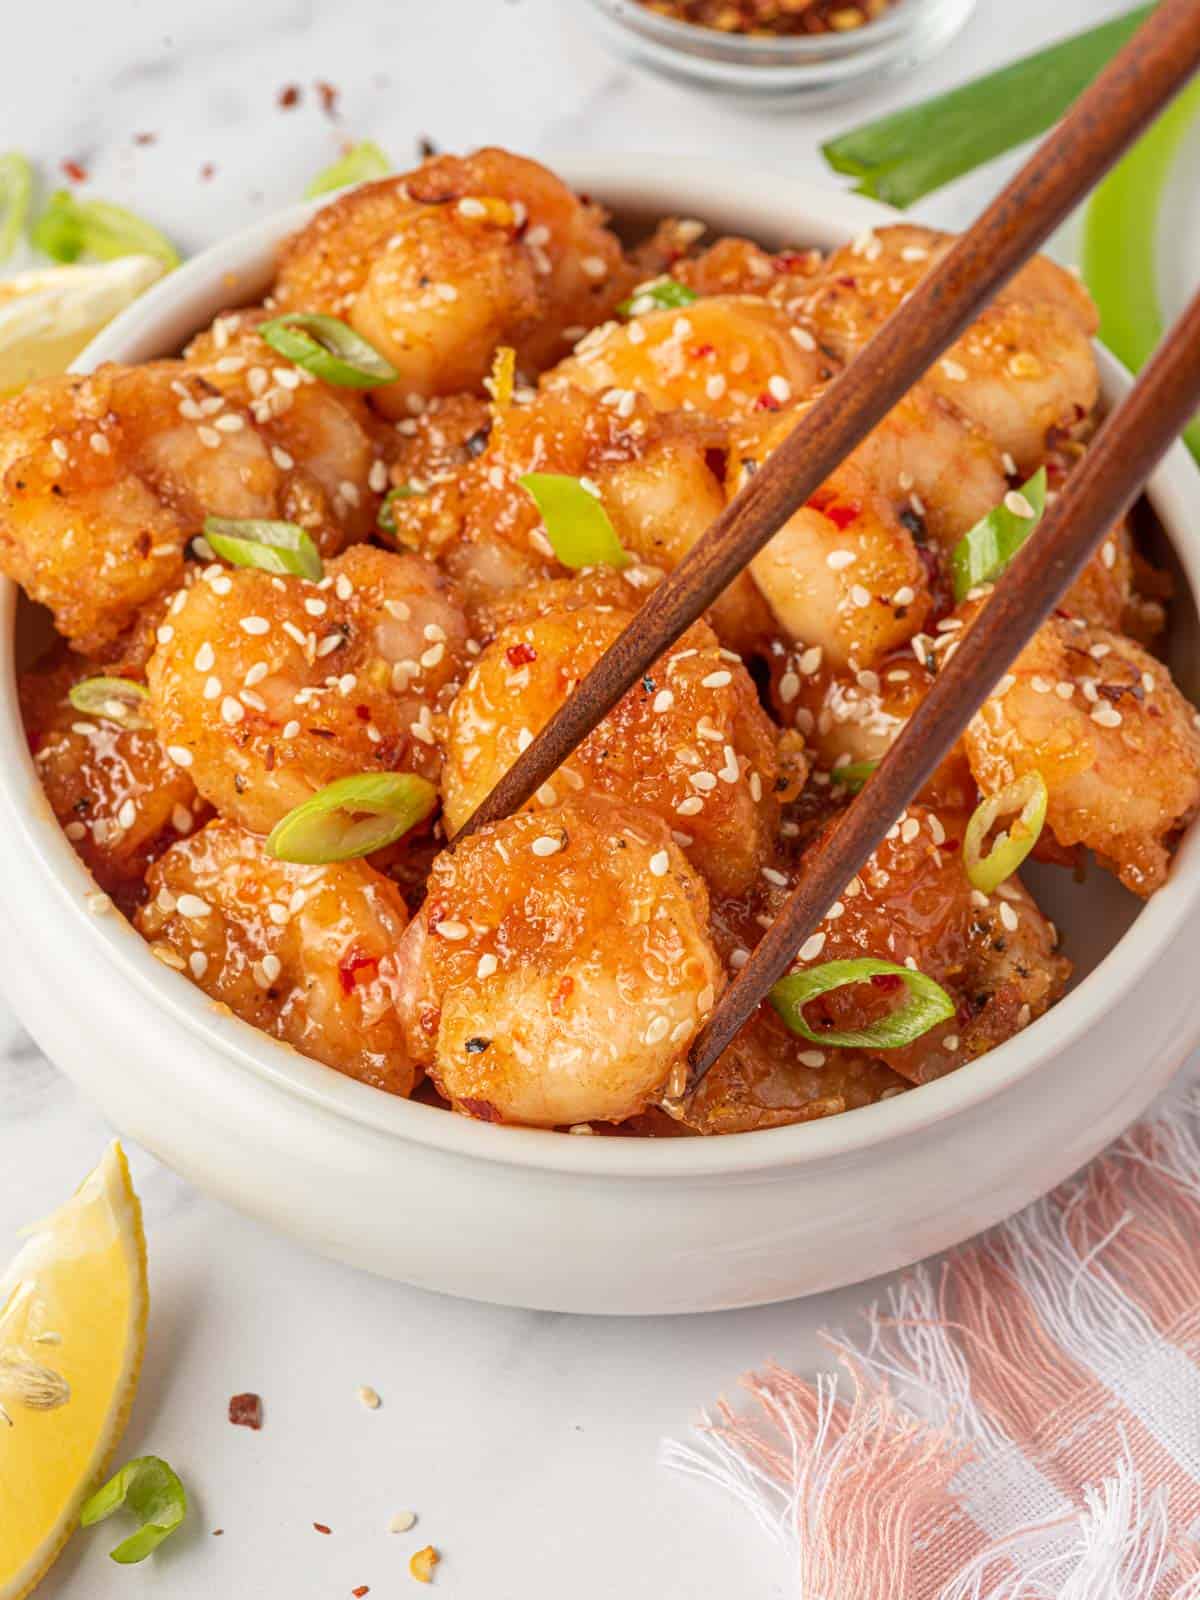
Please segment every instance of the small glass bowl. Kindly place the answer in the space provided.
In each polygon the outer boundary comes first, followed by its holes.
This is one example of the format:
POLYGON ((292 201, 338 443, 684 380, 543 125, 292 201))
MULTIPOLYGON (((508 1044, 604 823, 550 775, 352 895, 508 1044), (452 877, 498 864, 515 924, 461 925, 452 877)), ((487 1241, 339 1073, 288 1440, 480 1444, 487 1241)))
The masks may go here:
POLYGON ((582 0, 602 36, 615 52, 676 82, 707 88, 769 106, 843 97, 910 69, 942 47, 967 21, 977 0, 899 0, 879 17, 856 29, 812 35, 765 37, 725 32, 664 17, 633 0, 582 0))

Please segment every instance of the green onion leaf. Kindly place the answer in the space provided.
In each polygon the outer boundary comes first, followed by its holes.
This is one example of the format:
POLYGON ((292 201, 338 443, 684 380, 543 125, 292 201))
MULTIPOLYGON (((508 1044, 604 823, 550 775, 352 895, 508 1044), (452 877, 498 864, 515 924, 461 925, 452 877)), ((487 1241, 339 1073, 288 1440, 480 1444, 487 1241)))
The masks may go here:
POLYGON ((1018 491, 1032 512, 1030 516, 1009 507, 1009 496, 968 531, 952 550, 950 560, 956 602, 961 602, 975 588, 994 581, 1002 574, 1021 547, 1040 524, 1045 508, 1047 485, 1046 469, 1042 466, 1018 491))
POLYGON ((209 516, 204 521, 204 535, 215 554, 234 566, 258 569, 272 574, 297 576, 318 582, 323 577, 323 563, 319 552, 308 532, 292 522, 260 519, 233 519, 209 516))
MULTIPOLYGON (((1157 242, 1164 219, 1162 212, 1162 196, 1183 139, 1200 110, 1200 83, 1191 84, 1159 117, 1150 129, 1095 190, 1085 212, 1082 257, 1083 277, 1100 311, 1100 340, 1134 373, 1139 373, 1163 337, 1164 321, 1158 290, 1157 242)), ((1186 443, 1200 461, 1200 423, 1197 419, 1183 434, 1186 443)))
POLYGON ((855 763, 850 763, 831 769, 830 778, 834 784, 843 786, 856 795, 879 766, 879 760, 868 760, 855 763))
POLYGON ((169 271, 180 264, 180 256, 165 235, 131 211, 111 203, 97 200, 80 202, 67 190, 58 190, 51 195, 44 210, 31 229, 31 240, 39 250, 58 262, 71 263, 83 257, 106 260, 137 254, 149 255, 163 262, 169 271))
POLYGON ((33 173, 28 159, 20 153, 14 151, 0 155, 0 262, 7 260, 13 253, 27 225, 33 189, 33 173))
POLYGON ((835 1047, 875 1050, 905 1047, 941 1022, 955 1016, 955 1004, 943 988, 927 975, 901 965, 869 958, 833 961, 783 978, 770 990, 769 1000, 789 1030, 815 1043, 835 1047), (866 982, 877 976, 900 978, 910 995, 905 1004, 888 1016, 862 1029, 840 1031, 811 1029, 802 1013, 805 1005, 821 995, 846 986, 866 982))
POLYGON ((367 140, 356 144, 337 161, 323 170, 310 181, 303 194, 306 199, 312 199, 347 186, 386 176, 392 169, 392 163, 377 143, 367 140))
POLYGON ((389 490, 385 496, 378 512, 377 523, 382 530, 393 535, 397 534, 397 527, 394 508, 395 501, 419 497, 421 492, 410 485, 404 484, 389 490))
POLYGON ((83 1504, 80 1514, 80 1526, 90 1527, 123 1508, 138 1518, 141 1527, 110 1551, 111 1559, 122 1564, 137 1563, 146 1558, 185 1520, 187 1506, 186 1494, 180 1479, 166 1462, 155 1456, 145 1456, 129 1462, 83 1504))
POLYGON ((1144 22, 1154 7, 1143 6, 971 81, 954 90, 844 133, 823 146, 823 154, 834 171, 857 178, 856 191, 903 209, 924 196, 1051 128, 1144 22))
POLYGON ((543 520, 546 534, 558 560, 572 571, 597 566, 626 567, 632 559, 623 549, 601 500, 578 479, 564 475, 533 473, 521 477, 518 482, 532 497, 543 520))
POLYGON ((977 806, 967 825, 963 842, 963 858, 967 876, 973 887, 989 895, 1016 871, 1035 845, 1045 825, 1048 800, 1047 786, 1040 772, 1031 770, 977 806), (1009 828, 998 835, 986 857, 981 854, 981 848, 997 818, 1018 813, 1009 828))
POLYGON ((296 312, 286 314, 260 325, 258 332, 272 348, 315 376, 339 387, 367 389, 396 381, 398 374, 392 365, 366 340, 340 319, 325 314, 296 312))
POLYGON ((80 681, 69 689, 68 698, 73 708, 83 714, 112 721, 129 730, 147 727, 149 723, 144 710, 149 691, 141 683, 121 677, 97 676, 80 681))
POLYGON ((622 317, 631 318, 651 311, 684 307, 696 301, 699 296, 693 291, 668 275, 638 286, 630 297, 618 305, 617 310, 622 317))
POLYGON ((267 839, 267 852, 278 859, 299 864, 326 864, 364 856, 390 845, 430 815, 437 803, 437 792, 433 784, 412 774, 383 773, 339 779, 293 810, 277 824, 267 839))

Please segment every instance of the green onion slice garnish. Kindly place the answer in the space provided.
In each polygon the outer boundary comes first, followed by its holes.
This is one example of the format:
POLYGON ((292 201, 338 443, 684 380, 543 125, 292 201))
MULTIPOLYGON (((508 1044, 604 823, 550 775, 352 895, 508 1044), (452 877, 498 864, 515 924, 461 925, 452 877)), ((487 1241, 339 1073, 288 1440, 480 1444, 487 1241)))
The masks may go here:
POLYGON ((365 856, 390 845, 430 815, 437 803, 437 792, 433 784, 413 774, 383 773, 338 779, 286 815, 273 829, 266 844, 267 852, 280 860, 307 865, 326 864, 365 856))
POLYGON ((175 248, 162 232, 126 208, 99 200, 79 201, 69 191, 59 190, 51 194, 43 211, 31 229, 31 240, 37 248, 57 262, 72 263, 83 257, 106 260, 144 253, 159 260, 169 269, 179 266, 180 258, 175 248))
POLYGON ((632 295, 616 307, 622 317, 631 318, 651 311, 684 307, 696 301, 699 296, 693 291, 668 275, 638 286, 632 295))
POLYGON ((855 190, 903 209, 925 195, 1047 131, 1063 115, 1154 9, 1144 5, 938 96, 853 129, 822 146, 825 159, 834 171, 859 179, 855 190))
POLYGON ((312 199, 347 186, 385 176, 392 171, 392 163, 377 143, 367 140, 356 144, 339 159, 316 175, 307 186, 303 194, 306 199, 312 199))
POLYGON ((976 587, 997 580, 1021 547, 1040 524, 1045 508, 1047 488, 1046 470, 1043 466, 1016 492, 1027 504, 1033 515, 1026 515, 1010 508, 1011 494, 964 535, 951 552, 950 561, 956 601, 961 602, 976 587))
POLYGON ((1031 770, 979 804, 968 822, 963 841, 963 858, 967 877, 974 888, 988 895, 1015 873, 1035 845, 1045 825, 1048 801, 1047 786, 1040 772, 1031 770), (1016 813, 1013 822, 997 836, 985 857, 981 850, 997 819, 1016 813))
POLYGON ((83 714, 112 721, 129 730, 147 727, 149 723, 144 710, 149 691, 141 683, 120 677, 96 676, 81 681, 69 688, 68 699, 73 708, 83 714))
POLYGON ((0 261, 5 261, 11 256, 27 225, 33 189, 33 173, 28 159, 21 153, 13 151, 0 155, 0 261))
POLYGON ((789 1030, 813 1042, 827 1046, 873 1050, 903 1048, 955 1013, 955 1004, 943 988, 927 975, 898 964, 869 958, 837 960, 782 978, 770 991, 769 1000, 789 1030), (868 982, 875 977, 899 978, 910 996, 900 1008, 867 1028, 841 1031, 811 1029, 804 1017, 804 1006, 823 994, 853 984, 868 982))
POLYGON ((830 773, 830 778, 833 783, 845 787, 852 793, 858 793, 880 765, 878 760, 868 760, 833 768, 830 773))
POLYGON ((340 387, 367 389, 394 382, 399 377, 396 369, 367 341, 341 320, 326 314, 295 312, 283 315, 260 325, 258 332, 273 349, 316 377, 340 387))
POLYGON ((623 549, 601 500, 576 477, 532 472, 518 479, 519 484, 531 495, 543 520, 546 534, 558 560, 572 571, 597 566, 627 567, 632 559, 623 549))
POLYGON ((122 1564, 137 1563, 146 1558, 184 1521, 187 1509, 186 1491, 178 1476, 166 1462, 156 1456, 145 1456, 130 1461, 84 1503, 80 1512, 80 1526, 92 1526, 122 1509, 134 1515, 140 1523, 139 1529, 121 1542, 110 1553, 111 1559, 122 1564))
POLYGON ((253 568, 277 575, 292 575, 318 582, 323 577, 323 563, 319 552, 308 532, 292 522, 260 519, 231 519, 209 516, 204 521, 204 536, 216 555, 237 567, 253 568))
POLYGON ((422 492, 407 484, 392 488, 385 496, 378 512, 377 521, 379 527, 384 531, 393 535, 397 534, 397 528, 394 507, 396 501, 419 497, 422 492))

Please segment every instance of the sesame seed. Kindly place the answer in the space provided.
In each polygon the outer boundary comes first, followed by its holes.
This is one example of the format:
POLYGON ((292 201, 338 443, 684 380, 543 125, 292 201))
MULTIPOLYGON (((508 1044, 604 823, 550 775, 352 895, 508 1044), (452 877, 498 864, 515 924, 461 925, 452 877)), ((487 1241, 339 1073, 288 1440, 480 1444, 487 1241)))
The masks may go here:
POLYGON ((656 713, 661 714, 669 711, 674 704, 674 693, 669 689, 662 689, 657 692, 652 703, 652 710, 656 713))
POLYGON ((818 1068, 823 1066, 827 1060, 824 1052, 819 1050, 807 1050, 799 1053, 797 1058, 802 1065, 811 1068, 818 1068))
POLYGON ((177 898, 177 909, 180 915, 189 919, 197 919, 204 918, 210 915, 212 909, 209 903, 194 893, 184 893, 177 898))
POLYGON ((693 816, 702 811, 704 803, 702 798, 698 796, 689 796, 677 804, 675 809, 678 814, 684 816, 693 816))
POLYGON ((282 969, 282 964, 278 956, 273 953, 267 953, 262 960, 262 969, 269 982, 273 982, 280 976, 282 969))
POLYGON ((206 447, 212 449, 219 448, 222 442, 221 435, 213 427, 206 425, 198 425, 197 430, 197 436, 206 447))
POLYGON ((934 843, 940 846, 946 839, 945 829, 941 821, 935 814, 930 814, 928 821, 929 830, 934 843))
POLYGON ((552 784, 548 782, 540 786, 535 795, 536 802, 543 807, 549 807, 557 804, 557 794, 552 784))
POLYGON ((828 553, 826 557, 826 565, 832 570, 842 570, 854 563, 857 559, 856 553, 847 549, 837 549, 828 553))
POLYGON ((713 791, 717 786, 717 779, 713 774, 707 771, 700 771, 689 776, 689 782, 697 789, 705 793, 713 791))
POLYGON ((562 847, 562 838, 553 836, 543 835, 534 840, 531 846, 532 853, 540 857, 548 857, 558 852, 562 847))
POLYGON ((763 793, 762 780, 758 772, 751 772, 749 780, 749 788, 752 800, 756 803, 761 801, 763 793))
POLYGON ((221 715, 224 722, 232 726, 241 722, 244 717, 244 710, 239 701, 227 695, 221 705, 221 715))
POLYGON ((658 877, 665 876, 669 868, 670 858, 667 850, 663 848, 650 857, 649 868, 652 875, 658 877))
POLYGON ((203 951, 193 951, 188 958, 188 964, 193 977, 197 980, 202 979, 206 974, 209 962, 208 956, 203 951))
POLYGON ((701 681, 702 687, 713 689, 723 688, 732 682, 732 674, 726 670, 720 670, 708 674, 701 681))
POLYGON ((284 726, 282 730, 282 737, 289 740, 294 738, 301 732, 301 724, 295 720, 290 720, 284 726))
POLYGON ((117 821, 121 828, 128 830, 132 828, 137 819, 137 812, 135 804, 132 798, 126 798, 122 803, 117 813, 117 821))
POLYGON ((786 875, 776 869, 764 865, 760 870, 761 874, 765 881, 777 887, 786 887, 788 881, 786 875))
POLYGON ((242 430, 245 425, 244 418, 238 413, 227 413, 216 419, 214 426, 220 431, 226 433, 235 433, 242 430))
POLYGON ((643 1035, 643 1043, 647 1045, 654 1045, 662 1041, 670 1030, 670 1021, 668 1017, 659 1015, 650 1022, 643 1035))
POLYGON ((416 1523, 416 1515, 410 1511, 401 1511, 394 1514, 388 1523, 388 1531, 392 1533, 403 1533, 409 1531, 416 1523))
POLYGON ((815 960, 821 953, 824 948, 827 937, 826 932, 819 931, 807 939, 798 951, 798 959, 804 962, 815 960))
POLYGON ((863 609, 870 605, 871 599, 869 592, 862 585, 854 585, 850 592, 850 599, 856 608, 863 609))
POLYGON ((792 391, 790 383, 780 375, 774 375, 768 380, 767 389, 772 398, 781 403, 786 403, 792 398, 792 391))
POLYGON ((203 698, 210 702, 219 698, 224 690, 221 680, 215 676, 209 676, 206 681, 203 692, 203 698))
POLYGON ((523 727, 518 730, 517 739, 517 748, 519 753, 523 753, 533 742, 533 735, 527 727, 523 727))
POLYGON ((959 1047, 960 1041, 958 1034, 950 1034, 945 1037, 943 1041, 943 1046, 946 1051, 950 1053, 956 1052, 959 1047))
POLYGON ((174 764, 182 768, 189 768, 193 763, 193 756, 191 751, 185 747, 175 745, 167 746, 167 755, 174 764))
POLYGON ((808 330, 794 324, 789 331, 791 337, 800 348, 809 352, 815 351, 817 347, 815 338, 808 330))
POLYGON ((1111 570, 1115 565, 1117 557, 1117 552, 1115 544, 1109 539, 1101 548, 1101 559, 1105 567, 1111 570))
POLYGON ((957 361, 950 358, 943 358, 940 363, 941 369, 947 379, 956 382, 965 382, 968 375, 964 366, 957 361))
POLYGON ((194 659, 194 667, 199 672, 208 672, 212 667, 215 661, 215 653, 211 643, 205 641, 199 649, 194 659))
POLYGON ((1023 519, 1029 519, 1034 517, 1036 513, 1034 508, 1026 496, 1018 490, 1009 490, 1004 497, 1004 506, 1014 515, 1023 519))
POLYGON ((87 827, 81 822, 76 820, 66 824, 64 831, 66 837, 72 841, 77 842, 85 837, 88 831, 87 827))
POLYGON ((1001 901, 999 908, 999 918, 1002 925, 1008 932, 1017 931, 1019 924, 1019 919, 1013 907, 1006 901, 1001 901))
POLYGON ((992 697, 997 698, 1001 697, 1006 694, 1014 685, 1016 681, 1015 677, 1011 674, 1005 674, 997 683, 992 692, 992 697))
POLYGON ((267 619, 256 615, 252 615, 240 619, 240 628, 249 635, 258 636, 268 634, 271 625, 267 619))
POLYGON ((445 655, 445 646, 441 642, 431 646, 422 653, 419 659, 423 668, 434 668, 441 662, 445 655))
POLYGON ((433 931, 443 938, 455 942, 465 939, 470 931, 466 924, 455 920, 445 920, 435 924, 433 931))
POLYGON ((1121 713, 1114 707, 1106 702, 1102 702, 1095 705, 1091 713, 1092 720, 1101 726, 1113 728, 1120 726, 1123 720, 1121 713))
POLYGON ((1047 694, 1051 692, 1053 687, 1050 682, 1040 675, 1034 675, 1030 681, 1030 685, 1034 692, 1041 695, 1047 694))
POLYGON ((357 1397, 364 1408, 371 1410, 379 1409, 381 1405, 381 1398, 378 1393, 372 1386, 358 1386, 357 1397))
POLYGON ((1055 684, 1055 694, 1061 699, 1065 701, 1071 699, 1074 693, 1074 684, 1065 680, 1061 680, 1055 684))
POLYGON ((900 828, 900 836, 903 843, 911 843, 916 839, 920 831, 920 822, 914 818, 907 818, 900 828))
POLYGON ((100 916, 105 914, 112 909, 112 900, 107 894, 101 891, 93 891, 86 896, 85 902, 91 915, 100 916))
POLYGON ((317 657, 324 658, 331 654, 343 644, 344 640, 343 633, 336 632, 323 637, 316 648, 317 657))
POLYGON ((103 434, 97 431, 91 434, 89 440, 90 448, 97 454, 106 455, 110 453, 110 447, 109 442, 103 434))
POLYGON ((911 586, 905 585, 895 591, 892 597, 893 603, 898 606, 906 606, 912 603, 915 598, 915 591, 911 586))
POLYGON ((315 597, 304 600, 304 608, 307 614, 314 617, 319 617, 325 615, 328 609, 327 602, 319 597, 315 597))
POLYGON ((53 453, 59 460, 64 461, 68 460, 68 449, 65 443, 62 439, 56 437, 51 440, 51 449, 53 453))
POLYGON ((786 705, 795 700, 800 690, 800 679, 794 671, 789 670, 783 674, 780 680, 778 689, 780 701, 786 705))
POLYGON ((705 386, 706 396, 712 400, 719 400, 725 394, 727 382, 724 376, 720 374, 714 374, 707 379, 705 386))
POLYGON ((476 978, 482 980, 487 978, 495 973, 498 967, 497 957, 491 953, 486 953, 480 956, 476 969, 476 978))

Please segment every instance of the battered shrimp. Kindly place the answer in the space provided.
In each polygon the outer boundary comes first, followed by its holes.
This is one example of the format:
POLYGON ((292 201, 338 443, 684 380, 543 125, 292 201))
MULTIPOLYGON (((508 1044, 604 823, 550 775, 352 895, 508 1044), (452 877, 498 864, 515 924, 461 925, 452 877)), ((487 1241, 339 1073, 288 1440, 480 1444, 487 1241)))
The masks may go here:
POLYGON ((403 941, 401 957, 411 1049, 456 1109, 478 1118, 550 1127, 633 1117, 665 1092, 716 997, 723 975, 708 935, 708 897, 703 883, 672 841, 667 827, 649 813, 583 794, 556 808, 516 816, 476 834, 434 862, 427 899, 403 941))
POLYGON ((440 156, 405 175, 358 187, 324 207, 282 251, 276 294, 283 307, 342 316, 389 360, 400 374, 397 383, 373 391, 373 403, 389 416, 405 416, 426 397, 480 388, 498 344, 514 345, 521 370, 534 374, 566 352, 573 340, 607 315, 630 285, 618 242, 597 207, 579 199, 547 169, 501 150, 485 148, 466 158, 440 156))
POLYGON ((448 584, 422 559, 357 545, 329 564, 321 583, 211 566, 174 608, 147 671, 151 714, 170 758, 185 769, 221 813, 264 835, 288 811, 337 778, 364 772, 412 771, 436 781, 439 764, 432 717, 446 707, 463 675, 468 635, 465 621, 448 584))
MULTIPOLYGON (((967 816, 915 804, 899 819, 860 875, 852 880, 813 936, 801 948, 793 971, 837 960, 869 957, 920 970, 940 984, 956 1003, 956 1014, 904 1048, 867 1051, 910 1082, 925 1083, 994 1048, 1048 1008, 1064 988, 1071 964, 1055 954, 1056 934, 1018 880, 1012 877, 991 897, 971 888, 960 853, 967 816)), ((806 1008, 806 1018, 814 1031, 864 1028, 886 1016, 904 997, 901 978, 886 975, 824 994, 806 1008)), ((828 1064, 816 1045, 805 1063, 819 1069, 828 1064)), ((773 915, 780 908, 773 898, 767 909, 773 915)), ((781 901, 785 885, 773 891, 781 901)))
POLYGON ((56 630, 83 654, 110 656, 145 607, 180 586, 186 547, 209 513, 232 518, 276 517, 284 500, 285 476, 247 414, 180 362, 164 361, 131 368, 106 365, 87 377, 48 378, 0 405, 0 568, 53 612, 56 630))
POLYGON ((362 860, 323 866, 296 866, 267 857, 260 839, 221 818, 167 852, 147 875, 148 899, 134 920, 156 955, 248 1023, 357 1080, 399 1095, 410 1094, 418 1076, 406 1045, 397 1006, 399 994, 397 948, 409 917, 396 887, 362 860))
POLYGON ((23 722, 42 787, 64 832, 99 885, 127 911, 137 902, 148 865, 175 840, 188 834, 210 814, 187 774, 170 762, 149 725, 128 727, 110 717, 85 715, 74 708, 67 697, 72 686, 92 676, 142 677, 125 668, 104 667, 72 657, 61 647, 34 669, 21 675, 18 687, 23 722))
POLYGON ((280 510, 283 517, 308 529, 324 554, 336 554, 345 544, 367 537, 374 527, 381 495, 388 485, 388 474, 376 436, 381 434, 360 392, 315 380, 310 374, 278 355, 256 331, 273 313, 261 308, 223 314, 187 346, 184 361, 218 392, 247 411, 271 448, 272 460, 287 474, 280 510))
MULTIPOLYGON (((753 683, 740 662, 719 649, 714 634, 700 622, 669 650, 541 789, 533 804, 552 807, 575 792, 605 793, 654 813, 667 825, 692 862, 721 893, 737 894, 749 886, 767 856, 778 819, 776 734, 758 702, 753 683)), ((584 608, 555 612, 506 628, 482 654, 449 712, 442 786, 447 830, 453 835, 627 624, 620 613, 584 608)))
POLYGON ((1135 893, 1146 898, 1166 880, 1170 856, 1169 841, 1200 809, 1200 736, 1196 713, 1175 687, 1166 668, 1127 637, 1079 620, 1054 616, 1046 622, 968 728, 965 743, 973 774, 983 794, 992 794, 1036 767, 1048 788, 1047 825, 1061 847, 1086 846, 1135 893))
MULTIPOLYGON (((536 505, 517 480, 529 472, 546 472, 586 479, 597 490, 623 547, 649 564, 670 571, 723 510, 724 429, 701 418, 657 415, 645 400, 630 393, 615 406, 568 386, 541 393, 531 405, 515 405, 494 425, 479 459, 420 493, 392 503, 397 541, 438 560, 460 585, 470 610, 484 609, 498 596, 564 573, 548 541, 536 505)), ((770 615, 748 574, 741 574, 712 608, 712 621, 720 634, 734 649, 752 650, 771 628, 770 615)))
MULTIPOLYGON (((909 531, 889 499, 856 461, 850 459, 794 514, 750 565, 752 576, 787 638, 821 650, 832 667, 868 667, 917 632, 930 606, 928 572, 909 531)), ((739 443, 732 455, 730 490, 734 493, 795 424, 789 416, 739 443)))
MULTIPOLYGON (((978 423, 1026 476, 1044 460, 1050 430, 1073 427, 1093 410, 1098 397, 1098 377, 1090 340, 1099 325, 1095 309, 1084 288, 1071 274, 1040 256, 1021 271, 926 376, 925 383, 978 423)), ((949 235, 908 223, 878 229, 830 255, 824 274, 792 296, 788 308, 845 362, 853 358, 954 241, 949 235)))
POLYGON ((681 309, 650 311, 623 325, 611 323, 596 329, 576 347, 575 354, 547 375, 543 383, 569 382, 595 393, 635 391, 646 396, 658 410, 694 409, 715 417, 732 418, 778 409, 805 396, 832 375, 835 364, 779 307, 751 296, 721 296, 697 301, 681 309))

